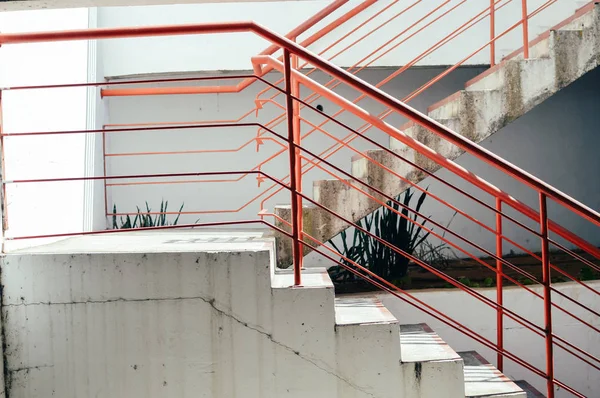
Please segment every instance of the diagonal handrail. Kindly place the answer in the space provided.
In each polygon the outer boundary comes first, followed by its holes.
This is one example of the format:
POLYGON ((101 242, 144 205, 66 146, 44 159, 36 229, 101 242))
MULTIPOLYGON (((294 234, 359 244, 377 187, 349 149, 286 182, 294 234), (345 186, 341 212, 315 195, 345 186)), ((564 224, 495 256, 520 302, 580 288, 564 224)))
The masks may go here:
MULTIPOLYGON (((542 330, 546 338, 546 353, 547 369, 545 373, 535 369, 536 373, 547 379, 549 397, 553 395, 555 385, 560 386, 579 396, 583 396, 554 378, 553 361, 553 345, 563 348, 552 331, 548 247, 550 240, 547 234, 549 230, 598 257, 600 250, 571 232, 550 221, 547 214, 547 198, 551 198, 572 212, 600 227, 600 213, 577 201, 564 193, 405 104, 348 72, 334 65, 288 39, 258 24, 251 22, 231 22, 173 26, 161 26, 130 28, 108 28, 67 31, 9 34, 0 34, 0 45, 54 41, 106 39, 115 38, 237 32, 253 32, 284 49, 284 64, 270 56, 260 56, 253 59, 255 70, 259 76, 263 73, 263 65, 268 65, 285 73, 288 116, 288 125, 291 130, 293 101, 299 101, 290 90, 292 81, 299 82, 401 142, 432 161, 538 222, 541 230, 544 289, 544 304, 545 326, 542 330), (538 212, 450 160, 349 101, 290 67, 291 54, 301 58, 367 96, 372 98, 488 164, 537 191, 540 199, 540 211, 538 212)), ((301 198, 355 226, 353 222, 324 207, 298 190, 293 177, 300 167, 295 161, 297 151, 302 150, 290 133, 288 137, 288 148, 290 155, 290 170, 291 180, 289 188, 292 194, 292 212, 295 218, 292 236, 294 243, 295 284, 299 284, 301 250, 296 249, 305 245, 297 226, 298 209, 296 199, 301 198)), ((501 304, 488 303, 500 313, 505 311, 501 304)), ((513 357, 501 348, 504 356, 519 362, 524 362, 518 357, 513 357)), ((372 235, 362 228, 362 232, 372 235)))
MULTIPOLYGON (((510 175, 538 191, 547 195, 579 215, 600 226, 600 213, 575 200, 567 195, 484 148, 382 91, 374 87, 334 65, 319 60, 322 68, 333 74, 341 72, 340 79, 359 91, 365 92, 380 102, 391 107, 416 123, 435 133, 450 142, 498 169, 510 175)), ((492 195, 499 198, 525 215, 535 220, 539 220, 539 213, 523 203, 454 162, 444 157, 425 145, 395 128, 330 90, 302 74, 296 71, 292 71, 293 77, 311 89, 318 92, 342 108, 361 118, 425 156, 492 195)), ((584 247, 596 256, 600 256, 600 250, 557 224, 551 223, 551 229, 560 236, 580 246, 584 247)), ((259 76, 262 71, 258 63, 263 62, 283 72, 283 64, 269 56, 258 56, 253 58, 256 66, 256 71, 259 76)))
MULTIPOLYGON (((222 86, 221 85, 170 87, 133 88, 121 89, 109 89, 101 88, 100 93, 101 97, 120 96, 170 95, 175 94, 196 94, 219 93, 237 93, 242 91, 254 83, 254 79, 248 78, 234 85, 222 86)), ((360 4, 333 21, 300 43, 303 47, 307 47, 313 44, 354 17, 375 4, 378 0, 365 0, 360 4)), ((294 41, 299 36, 341 7, 346 4, 349 0, 336 0, 308 19, 284 36, 294 41)), ((272 44, 258 55, 273 55, 278 49, 277 45, 272 44)), ((243 115, 239 120, 247 115, 243 115)))
MULTIPOLYGON (((413 122, 418 124, 495 168, 500 170, 539 192, 546 195, 575 213, 597 225, 600 225, 600 214, 587 206, 488 150, 473 142, 388 94, 273 31, 255 22, 217 22, 215 23, 137 27, 104 28, 26 33, 14 33, 0 34, 0 45, 43 42, 162 36, 246 32, 252 32, 281 47, 286 49, 360 92, 393 109, 413 122)), ((375 117, 363 111, 354 104, 338 96, 331 91, 317 84, 310 84, 312 88, 327 94, 349 110, 357 111, 369 121, 376 125, 391 136, 462 177, 492 195, 499 198, 532 219, 539 220, 539 213, 450 160, 447 159, 416 140, 375 117)), ((586 242, 582 242, 576 235, 554 223, 549 224, 550 229, 562 237, 585 248, 600 257, 600 250, 586 242)), ((307 82, 303 75, 297 72, 293 76, 307 82)))

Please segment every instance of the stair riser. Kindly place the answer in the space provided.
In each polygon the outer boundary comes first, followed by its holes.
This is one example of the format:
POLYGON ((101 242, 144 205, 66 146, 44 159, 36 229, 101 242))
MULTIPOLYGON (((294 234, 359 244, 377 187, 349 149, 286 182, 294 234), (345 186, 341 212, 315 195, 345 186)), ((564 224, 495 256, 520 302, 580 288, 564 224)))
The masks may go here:
POLYGON ((338 372, 342 379, 352 381, 352 385, 342 380, 338 380, 338 398, 359 398, 366 397, 365 393, 371 394, 376 397, 397 398, 401 385, 397 375, 399 365, 400 353, 399 327, 397 323, 388 324, 364 324, 336 326, 336 344, 338 363, 338 372))
POLYGON ((277 321, 273 325, 272 340, 277 342, 281 355, 277 357, 276 369, 278 375, 298 375, 295 377, 275 378, 276 390, 279 396, 287 395, 291 391, 306 392, 306 386, 314 386, 314 392, 320 397, 328 397, 335 396, 337 389, 337 380, 330 374, 336 372, 335 338, 333 325, 335 321, 334 306, 334 288, 278 288, 272 290, 273 304, 273 319, 277 321), (302 374, 298 373, 297 369, 302 369, 302 374), (308 366, 313 362, 315 366, 308 366))
POLYGON ((463 363, 461 359, 454 361, 447 361, 403 363, 401 367, 401 379, 403 380, 404 392, 403 398, 438 398, 442 396, 449 398, 461 398, 465 397, 465 389, 463 371, 463 363))

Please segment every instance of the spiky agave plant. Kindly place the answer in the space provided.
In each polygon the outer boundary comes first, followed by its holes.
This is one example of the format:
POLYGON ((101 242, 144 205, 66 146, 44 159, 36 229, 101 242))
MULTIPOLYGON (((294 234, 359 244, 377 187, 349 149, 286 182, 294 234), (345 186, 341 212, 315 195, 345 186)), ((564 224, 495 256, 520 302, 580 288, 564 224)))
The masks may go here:
MULTIPOLYGON (((418 214, 409 214, 410 203, 413 198, 413 194, 409 188, 404 194, 402 202, 405 207, 401 207, 399 203, 402 194, 396 198, 396 202, 388 201, 388 207, 383 207, 374 212, 357 222, 358 226, 366 230, 407 254, 412 255, 415 251, 429 236, 429 232, 425 232, 422 227, 426 224, 427 220, 418 221, 418 214), (410 222, 407 218, 411 218, 420 225, 410 222)), ((356 269, 352 262, 361 266, 389 281, 399 280, 407 274, 409 262, 409 258, 391 248, 382 242, 355 228, 352 244, 348 244, 346 231, 341 232, 342 250, 332 240, 328 241, 344 258, 339 260, 346 265, 356 269)), ((340 283, 356 280, 356 276, 341 266, 337 265, 328 269, 333 282, 340 283)), ((426 191, 423 191, 416 202, 415 212, 419 212, 426 197, 426 191)))
POLYGON ((136 206, 137 212, 133 219, 128 215, 124 218, 120 216, 120 226, 118 225, 117 218, 117 210, 116 203, 113 207, 112 225, 113 229, 128 229, 143 228, 159 226, 177 225, 183 208, 185 207, 183 203, 179 209, 178 214, 172 223, 168 222, 166 213, 168 208, 168 201, 161 201, 160 210, 158 214, 153 218, 151 213, 151 209, 148 204, 148 202, 145 202, 146 207, 146 211, 142 212, 140 208, 136 206))

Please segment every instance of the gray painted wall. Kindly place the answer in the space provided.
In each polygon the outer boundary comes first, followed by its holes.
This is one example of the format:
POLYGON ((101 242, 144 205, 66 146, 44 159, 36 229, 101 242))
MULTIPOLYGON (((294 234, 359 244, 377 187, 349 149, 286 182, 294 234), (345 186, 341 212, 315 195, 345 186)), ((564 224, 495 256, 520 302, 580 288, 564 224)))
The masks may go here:
MULTIPOLYGON (((600 168, 600 160, 597 155, 599 110, 600 71, 596 69, 483 142, 485 147, 595 209, 600 208, 600 182, 595 174, 600 168)), ((211 210, 235 210, 260 193, 268 181, 259 190, 254 176, 248 176, 237 182, 128 186, 108 187, 109 205, 117 203, 119 211, 132 211, 147 200, 153 210, 157 210, 161 199, 169 200, 171 211, 185 201, 184 211, 211 210)), ((173 96, 129 98, 112 98, 107 100, 110 122, 166 121, 228 119, 237 117, 252 106, 255 94, 261 87, 257 84, 242 95, 173 96)), ((119 157, 107 158, 108 175, 150 173, 189 172, 250 169, 280 148, 275 143, 266 141, 257 154, 254 142, 239 153, 119 157)), ((256 128, 241 128, 108 134, 107 149, 112 152, 237 148, 256 134, 256 128)), ((458 163, 538 210, 538 198, 535 192, 469 155, 462 155, 458 163)), ((426 179, 420 185, 429 187, 429 191, 447 200, 489 226, 495 226, 494 213, 431 179, 426 179)), ((465 81, 482 69, 468 68, 457 71, 410 104, 422 111, 430 104, 460 89, 465 81)), ((551 218, 595 244, 600 245, 599 229, 550 202, 549 211, 551 218)), ((450 224, 452 230, 490 251, 495 253, 495 235, 457 214, 450 224)), ((435 69, 413 69, 383 88, 400 99, 440 70, 435 69)), ((181 222, 254 219, 260 208, 259 200, 237 213, 182 216, 181 222)), ((539 238, 507 221, 504 225, 505 235, 521 243, 529 250, 540 251, 539 238)), ((428 197, 422 209, 423 213, 444 224, 451 220, 453 212, 428 197)), ((494 200, 445 171, 439 171, 439 177, 460 187, 494 207, 494 200)), ((317 131, 303 142, 307 149, 318 153, 335 142, 317 131)), ((287 152, 262 168, 277 179, 287 175, 287 152)), ((331 156, 331 162, 349 172, 352 151, 345 149, 331 156)), ((304 191, 310 193, 313 180, 332 178, 325 171, 313 170, 303 177, 304 191)), ((256 119, 253 115, 244 121, 267 121, 279 111, 273 104, 266 104, 256 119)), ((373 84, 391 72, 384 69, 372 69, 360 76, 373 84)), ((265 207, 271 211, 275 204, 289 203, 288 192, 282 192, 266 203, 265 207)), ((506 212, 538 231, 537 224, 507 208, 506 212)), ((367 135, 387 146, 387 135, 374 129, 367 135)), ((329 123, 326 130, 340 138, 347 134, 344 129, 329 123)), ((362 124, 356 117, 345 115, 338 119, 356 128, 362 124)), ((366 101, 360 105, 377 114, 382 108, 376 103, 366 101)), ((358 150, 374 148, 371 144, 357 138, 354 143, 358 150)), ((329 115, 339 109, 328 102, 318 101, 329 115)), ((316 265, 324 264, 319 255, 311 254, 307 262, 316 265)), ((322 120, 310 110, 301 113, 315 123, 322 120)), ((337 90, 349 99, 357 96, 349 88, 337 90)), ((505 253, 521 251, 506 242, 503 248, 505 253)), ((399 115, 389 119, 396 127, 405 121, 399 115)), ((286 133, 283 124, 274 130, 281 134, 286 133)), ((481 251, 469 246, 469 251, 484 255, 481 251)), ((324 75, 316 78, 325 83, 324 75)))
MULTIPOLYGON (((596 174, 600 171, 600 158, 597 153, 600 137, 598 133, 600 101, 600 69, 596 69, 581 78, 523 116, 482 142, 483 146, 512 163, 538 177, 593 209, 600 209, 600 180, 596 174)), ((496 252, 495 234, 459 214, 455 216, 453 211, 428 196, 420 212, 445 226, 449 223, 452 231, 492 253, 496 252)), ((456 162, 535 209, 539 211, 539 197, 535 191, 470 155, 461 155, 456 162)), ((428 188, 430 193, 442 198, 486 225, 495 228, 495 216, 492 211, 432 178, 427 178, 418 185, 428 188)), ((563 208, 552 200, 548 200, 548 213, 551 219, 597 246, 600 246, 600 228, 563 208)), ((503 234, 531 251, 541 252, 540 240, 530 232, 505 219, 503 226, 503 234)), ((447 170, 440 170, 436 176, 464 190, 491 206, 495 208, 495 199, 463 181, 447 170)), ((471 253, 480 256, 489 254, 446 232, 445 238, 471 253)), ((503 211, 538 232, 539 224, 504 205, 503 211)), ((309 255, 306 264, 313 266, 328 266, 331 262, 314 253, 309 255)), ((503 243, 503 254, 524 253, 521 249, 507 242, 503 243)), ((574 247, 551 233, 550 237, 570 248, 574 247)), ((457 256, 463 258, 468 256, 459 250, 453 250, 457 256)), ((442 242, 432 236, 428 240, 435 245, 442 242)), ((550 250, 558 250, 557 246, 551 245, 550 250)), ((347 233, 352 238, 353 228, 347 233)), ((443 233, 439 228, 435 232, 443 233)))
MULTIPOLYGON (((593 209, 600 209, 600 179, 597 174, 600 170, 600 159, 597 150, 600 145, 600 116, 598 112, 600 108, 600 69, 596 69, 584 76, 525 115, 482 142, 484 147, 550 184, 593 209)), ((463 155, 458 159, 458 163, 535 209, 539 211, 539 198, 536 192, 470 155, 463 155)), ((600 229, 549 199, 548 208, 550 218, 594 244, 600 247, 600 229)), ((428 186, 431 191, 472 214, 479 220, 491 226, 495 226, 495 217, 492 212, 457 193, 430 178, 423 181, 421 186, 428 186)), ((458 214, 452 222, 450 229, 495 253, 495 235, 458 214)), ((507 220, 504 224, 504 233, 531 250, 541 251, 539 238, 507 220)), ((457 185, 490 205, 495 206, 494 200, 488 194, 482 194, 467 184, 460 182, 456 176, 444 170, 437 173, 438 177, 457 185)), ((448 222, 454 213, 428 199, 423 207, 424 213, 443 223, 448 222)), ((507 213, 539 232, 539 225, 507 208, 507 213)), ((522 251, 505 242, 504 253, 522 251)))
MULTIPOLYGON (((263 83, 257 83, 239 94, 137 97, 116 97, 104 99, 108 106, 108 123, 196 121, 236 119, 254 106, 255 95, 264 87, 263 83)), ((169 200, 169 210, 176 210, 185 201, 184 211, 213 210, 236 210, 265 189, 268 181, 258 188, 255 176, 250 175, 237 182, 116 186, 108 188, 109 211, 115 203, 119 212, 130 212, 147 201, 153 210, 158 210, 161 199, 169 200)), ((255 142, 236 153, 222 153, 113 157, 107 157, 107 175, 123 175, 149 173, 177 173, 251 169, 282 147, 271 141, 266 141, 257 154, 255 142)), ((236 148, 256 136, 257 127, 222 128, 115 133, 107 134, 107 153, 120 153, 162 151, 207 150, 236 148)), ((483 68, 466 68, 458 70, 410 103, 422 112, 430 104, 443 98, 461 88, 465 81, 479 73, 483 68)), ((408 71, 383 87, 396 97, 402 98, 440 72, 441 68, 421 68, 408 71)), ((223 214, 183 215, 181 223, 204 222, 223 220, 256 219, 260 200, 237 213, 223 214)), ((288 173, 288 159, 287 151, 261 168, 276 178, 284 178, 288 173)), ((318 153, 336 142, 316 131, 301 143, 309 150, 318 153)), ((265 123, 283 111, 274 105, 267 103, 256 118, 254 113, 242 121, 265 123)), ((350 158, 355 153, 345 148, 329 158, 332 163, 350 173, 350 158)), ((325 172, 315 169, 303 177, 304 190, 311 196, 313 180, 333 178, 325 172)), ((391 73, 392 69, 373 69, 362 72, 360 77, 371 83, 379 82, 391 73)), ((283 191, 265 204, 271 211, 275 204, 289 203, 289 193, 283 191)), ((325 130, 340 139, 350 133, 341 127, 329 122, 325 130)), ((337 119, 355 128, 361 127, 362 121, 351 115, 342 115, 337 119)), ((373 128, 366 135, 388 146, 388 136, 373 128)), ((384 108, 374 101, 366 100, 359 104, 371 112, 380 113, 384 108)), ((302 111, 301 115, 316 124, 324 120, 321 116, 309 109, 302 111)), ((357 98, 357 92, 341 85, 335 90, 349 99, 357 98)), ((333 114, 340 108, 328 102, 319 100, 314 103, 321 104, 327 114, 333 114)), ((358 150, 374 149, 374 145, 357 138, 353 143, 358 150)), ((387 120, 397 126, 406 121, 398 115, 393 115, 387 120)), ((285 123, 273 129, 281 135, 286 135, 285 123)), ((326 75, 316 75, 316 80, 326 83, 326 75)), ((308 132, 311 126, 304 124, 301 131, 308 132)), ((270 79, 280 78, 280 74, 271 74, 270 79)), ((234 84, 222 80, 221 84, 234 84)))

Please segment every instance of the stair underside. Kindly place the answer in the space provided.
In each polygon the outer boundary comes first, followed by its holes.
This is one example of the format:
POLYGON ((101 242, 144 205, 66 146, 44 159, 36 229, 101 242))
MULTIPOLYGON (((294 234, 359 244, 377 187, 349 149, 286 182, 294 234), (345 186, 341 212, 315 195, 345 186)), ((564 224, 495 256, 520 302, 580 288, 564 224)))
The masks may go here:
MULTIPOLYGON (((527 112, 586 73, 600 65, 600 5, 590 3, 557 27, 532 42, 530 53, 532 58, 525 60, 518 54, 504 61, 467 83, 466 88, 429 108, 429 116, 474 142, 480 142, 527 112)), ((409 187, 408 181, 418 183, 427 175, 387 151, 378 149, 365 152, 369 158, 361 157, 352 159, 352 175, 390 196, 397 196, 409 187), (383 169, 372 161, 382 164, 393 173, 383 169)), ((353 180, 353 185, 365 191, 360 192, 340 180, 322 180, 314 182, 313 197, 318 203, 347 219, 357 221, 380 207, 385 198, 377 192, 367 189, 358 182, 353 180), (369 198, 364 192, 375 198, 369 198)), ((347 223, 331 213, 314 206, 304 208, 304 231, 323 242, 327 241, 348 227, 347 223)), ((409 123, 400 128, 404 134, 417 140, 449 159, 455 159, 464 152, 460 149, 419 126, 409 123)), ((439 170, 439 165, 391 137, 390 146, 392 152, 403 157, 430 172, 439 170)), ((282 237, 278 242, 278 266, 285 267, 291 263, 291 241, 282 237)), ((277 206, 274 211, 283 219, 290 221, 290 206, 277 206)), ((279 222, 278 227, 288 231, 288 226, 279 222)), ((310 251, 305 246, 305 254, 310 251)))

